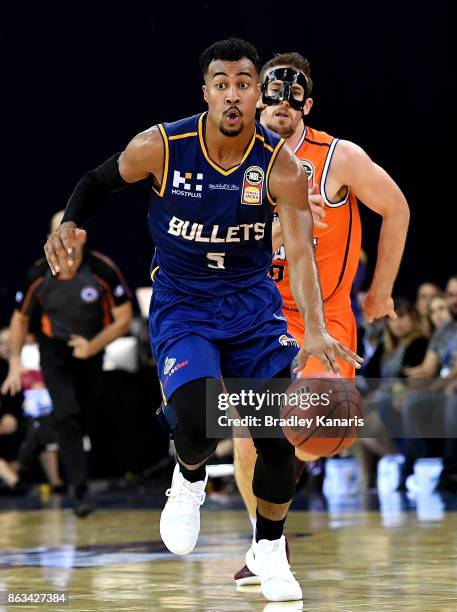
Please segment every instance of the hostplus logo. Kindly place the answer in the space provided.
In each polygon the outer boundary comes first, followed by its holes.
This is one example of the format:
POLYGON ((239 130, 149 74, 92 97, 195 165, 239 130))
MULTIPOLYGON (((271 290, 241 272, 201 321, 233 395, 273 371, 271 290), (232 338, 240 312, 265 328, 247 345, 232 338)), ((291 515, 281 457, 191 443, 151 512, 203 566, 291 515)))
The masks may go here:
POLYGON ((203 175, 202 173, 197 173, 194 182, 192 172, 186 172, 182 174, 179 170, 174 170, 172 194, 182 196, 188 197, 201 198, 203 175))

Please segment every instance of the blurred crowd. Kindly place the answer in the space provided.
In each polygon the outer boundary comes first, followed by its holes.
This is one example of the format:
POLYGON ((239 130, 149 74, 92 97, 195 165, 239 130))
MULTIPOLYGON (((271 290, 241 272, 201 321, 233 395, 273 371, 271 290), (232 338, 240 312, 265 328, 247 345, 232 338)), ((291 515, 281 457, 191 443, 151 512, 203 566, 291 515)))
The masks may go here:
POLYGON ((443 467, 436 487, 440 490, 457 490, 457 411, 457 276, 450 277, 443 289, 433 282, 424 282, 418 287, 415 302, 399 297, 394 300, 397 319, 380 320, 368 326, 363 318, 363 294, 359 295, 360 312, 359 319, 359 352, 366 360, 356 382, 364 397, 366 429, 355 451, 362 464, 367 487, 376 487, 376 464, 381 457, 390 454, 402 455, 401 470, 398 489, 405 490, 408 479, 413 473, 415 462, 423 458, 441 458, 443 467))
MULTIPOLYGON (((443 467, 438 484, 440 490, 457 490, 457 331, 457 277, 451 277, 443 288, 432 282, 425 282, 418 287, 415 302, 399 297, 395 299, 396 319, 379 320, 369 325, 364 318, 364 293, 360 289, 364 276, 359 274, 354 285, 353 304, 358 324, 359 353, 365 360, 357 378, 357 386, 364 397, 366 426, 362 436, 349 452, 360 461, 366 488, 376 488, 377 462, 386 455, 402 456, 401 473, 397 489, 403 490, 418 458, 440 457, 443 467)), ((8 393, 0 395, 0 494, 25 495, 36 481, 46 480, 52 492, 59 493, 66 491, 68 479, 65 467, 59 459, 59 436, 53 425, 53 402, 46 388, 37 355, 31 362, 27 355, 38 353, 36 337, 28 335, 24 344, 21 377, 22 392, 13 396, 8 393)), ((147 312, 148 290, 142 289, 138 293, 142 314, 134 319, 129 335, 136 343, 113 350, 109 346, 105 356, 105 370, 123 369, 134 373, 142 363, 147 369, 146 385, 155 378, 154 366, 148 347, 146 316, 147 312)), ((0 330, 0 386, 7 377, 10 352, 10 329, 0 330)), ((314 482, 321 486, 325 469, 325 458, 307 465, 301 484, 314 482)), ((161 400, 157 385, 147 409, 152 417, 161 400)), ((159 427, 152 435, 160 437, 163 456, 168 457, 166 434, 159 427)), ((144 433, 144 421, 132 425, 131 438, 144 433)), ((231 446, 227 440, 219 452, 231 461, 231 446)), ((90 448, 90 431, 85 431, 85 447, 90 448)), ((156 455, 149 460, 151 464, 161 458, 156 455)), ((147 460, 138 469, 147 467, 147 460)))

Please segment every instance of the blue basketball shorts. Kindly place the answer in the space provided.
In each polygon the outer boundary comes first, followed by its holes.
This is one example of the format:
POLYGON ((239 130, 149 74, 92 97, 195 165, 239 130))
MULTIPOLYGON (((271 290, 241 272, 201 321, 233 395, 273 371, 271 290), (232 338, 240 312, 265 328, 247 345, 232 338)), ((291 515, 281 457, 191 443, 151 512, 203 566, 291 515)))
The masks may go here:
POLYGON ((151 300, 149 326, 151 345, 164 395, 167 401, 175 390, 188 382, 200 378, 249 378, 270 379, 291 363, 299 350, 297 342, 287 331, 287 322, 281 311, 283 301, 272 279, 266 278, 259 283, 247 289, 221 298, 211 298, 154 290, 151 300))

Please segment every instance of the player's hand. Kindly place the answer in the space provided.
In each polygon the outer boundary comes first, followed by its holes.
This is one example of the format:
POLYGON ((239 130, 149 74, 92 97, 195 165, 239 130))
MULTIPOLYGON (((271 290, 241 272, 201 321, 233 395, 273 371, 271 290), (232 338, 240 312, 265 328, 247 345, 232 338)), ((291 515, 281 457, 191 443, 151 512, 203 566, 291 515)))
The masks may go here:
POLYGON ((312 356, 320 360, 326 371, 335 374, 340 374, 340 370, 337 360, 339 358, 345 360, 359 370, 364 360, 355 353, 330 336, 325 329, 317 328, 316 329, 307 331, 301 348, 297 357, 297 366, 294 370, 295 374, 299 372, 305 367, 308 358, 312 356))
POLYGON ((393 320, 398 319, 394 309, 394 303, 391 295, 380 294, 370 289, 367 294, 364 305, 364 312, 367 323, 371 323, 376 319, 382 318, 386 316, 393 320))
POLYGON ((73 357, 80 359, 87 359, 93 356, 94 354, 92 347, 91 342, 84 337, 72 334, 67 345, 73 348, 73 357))
POLYGON ((5 414, 0 420, 0 430, 2 434, 7 435, 14 433, 17 429, 18 424, 17 420, 13 415, 9 414, 5 414))
POLYGON ((21 376, 23 369, 20 364, 10 364, 9 370, 8 374, 1 387, 1 392, 4 396, 9 393, 13 396, 20 392, 22 388, 21 376))
POLYGON ((61 224, 57 231, 50 234, 44 248, 47 260, 53 274, 70 272, 74 261, 73 257, 74 253, 74 248, 84 244, 86 235, 85 230, 77 228, 75 223, 71 222, 66 222, 61 224))
POLYGON ((326 216, 326 213, 322 196, 320 194, 320 190, 318 185, 315 183, 311 189, 308 193, 308 197, 309 203, 311 210, 315 227, 324 229, 328 227, 328 225, 321 220, 326 216))

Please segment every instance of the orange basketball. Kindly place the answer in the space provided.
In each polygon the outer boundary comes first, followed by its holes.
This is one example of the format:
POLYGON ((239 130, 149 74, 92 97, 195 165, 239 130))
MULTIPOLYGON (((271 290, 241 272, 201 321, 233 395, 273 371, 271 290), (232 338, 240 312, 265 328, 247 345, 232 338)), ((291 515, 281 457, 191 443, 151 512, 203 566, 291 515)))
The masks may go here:
POLYGON ((305 453, 318 457, 335 455, 350 447, 357 440, 357 434, 363 426, 363 401, 355 386, 356 381, 319 373, 309 375, 305 378, 296 379, 288 388, 285 400, 281 406, 281 424, 285 435, 291 443, 305 453))

